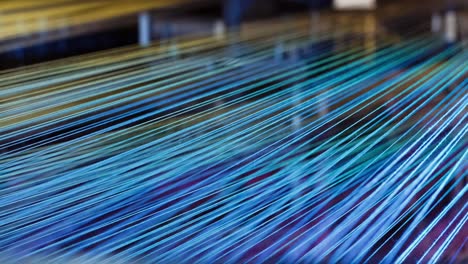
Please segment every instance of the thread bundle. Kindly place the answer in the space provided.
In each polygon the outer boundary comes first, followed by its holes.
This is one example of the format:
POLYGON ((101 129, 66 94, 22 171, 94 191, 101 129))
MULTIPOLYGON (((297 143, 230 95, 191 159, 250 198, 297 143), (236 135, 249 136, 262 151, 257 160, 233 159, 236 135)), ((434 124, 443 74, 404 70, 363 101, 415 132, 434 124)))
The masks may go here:
POLYGON ((1 72, 0 165, 0 253, 18 261, 31 259, 62 263, 76 257, 84 264, 105 260, 122 263, 306 262, 460 262, 466 255, 466 147, 467 59, 466 42, 448 46, 443 41, 422 32, 419 27, 410 30, 406 40, 397 43, 382 35, 373 36, 374 46, 369 50, 368 35, 353 35, 350 46, 341 44, 347 32, 310 32, 308 26, 301 22, 267 29, 252 26, 250 34, 232 33, 222 37, 172 41, 144 49, 131 47, 1 72))

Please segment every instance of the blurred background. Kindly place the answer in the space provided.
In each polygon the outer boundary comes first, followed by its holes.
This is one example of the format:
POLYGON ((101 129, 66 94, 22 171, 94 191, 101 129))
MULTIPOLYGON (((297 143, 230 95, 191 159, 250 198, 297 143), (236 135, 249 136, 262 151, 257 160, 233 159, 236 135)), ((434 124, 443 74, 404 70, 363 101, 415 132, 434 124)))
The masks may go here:
POLYGON ((455 20, 457 37, 466 37, 467 25, 467 2, 462 0, 430 0, 426 1, 384 0, 274 0, 196 0, 192 1, 176 0, 115 0, 84 0, 80 1, 68 0, 46 0, 42 1, 24 0, 3 0, 0 4, 0 68, 5 69, 60 58, 123 46, 141 42, 141 34, 145 33, 151 40, 162 40, 177 36, 188 35, 206 35, 227 28, 235 28, 244 23, 268 19, 286 19, 296 14, 310 14, 317 19, 322 15, 322 19, 314 22, 319 26, 340 27, 339 23, 366 24, 359 30, 375 30, 399 36, 412 24, 425 23, 428 28, 434 23, 440 23, 441 31, 445 29, 445 12, 453 11, 458 15, 455 20), (334 21, 327 20, 331 15, 334 21))

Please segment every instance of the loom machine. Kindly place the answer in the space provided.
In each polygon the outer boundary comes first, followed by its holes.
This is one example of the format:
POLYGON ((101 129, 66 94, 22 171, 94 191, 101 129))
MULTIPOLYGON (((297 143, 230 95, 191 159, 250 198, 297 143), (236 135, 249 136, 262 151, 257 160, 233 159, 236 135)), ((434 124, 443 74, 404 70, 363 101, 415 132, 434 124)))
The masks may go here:
POLYGON ((467 193, 468 147, 468 14, 466 1, 327 1, 196 1, 132 0, 99 1, 47 0, 0 0, 0 190, 0 263, 375 263, 468 263, 468 197, 467 193))

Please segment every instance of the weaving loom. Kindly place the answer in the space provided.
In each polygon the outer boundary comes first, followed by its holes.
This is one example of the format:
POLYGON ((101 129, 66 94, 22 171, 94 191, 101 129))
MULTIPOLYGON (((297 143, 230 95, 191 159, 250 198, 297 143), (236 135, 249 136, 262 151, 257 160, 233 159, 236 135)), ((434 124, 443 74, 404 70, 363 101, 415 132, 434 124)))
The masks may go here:
MULTIPOLYGON (((239 30, 215 36, 173 38, 142 48, 136 45, 0 71, 0 262, 7 263, 250 263, 462 263, 468 261, 467 154, 468 51, 466 39, 451 43, 427 31, 425 24, 406 25, 406 33, 401 36, 380 33, 373 17, 364 15, 350 24, 349 17, 324 14, 319 27, 309 16, 246 23, 239 30)), ((1 38, 17 33, 4 31, 1 38)), ((137 9, 139 0, 131 3, 137 9)), ((94 5, 91 1, 79 5, 94 5)))

